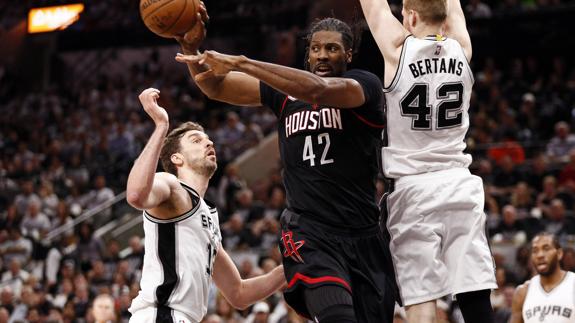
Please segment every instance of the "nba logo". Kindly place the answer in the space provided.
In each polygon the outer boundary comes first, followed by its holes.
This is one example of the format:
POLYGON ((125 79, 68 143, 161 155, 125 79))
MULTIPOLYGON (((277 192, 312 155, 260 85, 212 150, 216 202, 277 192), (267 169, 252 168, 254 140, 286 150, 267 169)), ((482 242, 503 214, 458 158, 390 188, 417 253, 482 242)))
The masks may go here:
POLYGON ((439 55, 442 49, 442 46, 441 45, 437 45, 434 55, 437 55, 435 56, 439 55))

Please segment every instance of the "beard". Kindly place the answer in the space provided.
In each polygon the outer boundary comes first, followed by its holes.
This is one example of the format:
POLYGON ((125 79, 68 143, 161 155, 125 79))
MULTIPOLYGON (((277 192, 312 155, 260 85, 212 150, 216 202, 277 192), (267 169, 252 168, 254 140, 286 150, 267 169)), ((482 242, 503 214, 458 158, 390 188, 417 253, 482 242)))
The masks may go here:
POLYGON ((203 158, 196 158, 191 161, 190 165, 192 170, 197 173, 208 178, 211 178, 215 172, 217 168, 217 163, 215 162, 210 161, 203 158))
POLYGON ((545 277, 551 276, 557 269, 559 263, 557 257, 555 257, 555 258, 551 260, 548 266, 547 270, 540 272, 538 270, 538 274, 545 277))

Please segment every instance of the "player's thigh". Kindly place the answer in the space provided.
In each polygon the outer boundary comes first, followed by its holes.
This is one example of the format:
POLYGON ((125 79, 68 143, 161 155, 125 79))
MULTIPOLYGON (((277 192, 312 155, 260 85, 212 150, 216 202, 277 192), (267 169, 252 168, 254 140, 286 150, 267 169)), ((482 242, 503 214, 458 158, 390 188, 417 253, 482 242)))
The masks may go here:
POLYGON ((453 189, 458 191, 452 195, 454 199, 451 203, 452 207, 449 213, 449 218, 445 221, 446 233, 444 240, 445 260, 450 274, 450 284, 453 288, 452 293, 457 293, 495 287, 494 265, 486 234, 486 216, 483 210, 484 202, 484 196, 481 179, 471 176, 459 179, 459 184, 453 189))
POLYGON ((384 239, 383 234, 377 234, 367 238, 354 239, 354 257, 357 257, 357 261, 350 262, 352 267, 350 271, 352 285, 354 309, 359 322, 392 322, 394 313, 395 303, 399 296, 397 288, 396 280, 390 253, 388 249, 388 240, 384 239))
POLYGON ((387 225, 391 238, 390 248, 393 259, 399 287, 404 305, 410 305, 427 301, 440 297, 448 293, 448 273, 446 265, 443 261, 442 240, 444 228, 442 223, 435 220, 434 213, 438 206, 435 188, 425 185, 410 185, 398 188, 389 195, 388 206, 388 216, 387 225))

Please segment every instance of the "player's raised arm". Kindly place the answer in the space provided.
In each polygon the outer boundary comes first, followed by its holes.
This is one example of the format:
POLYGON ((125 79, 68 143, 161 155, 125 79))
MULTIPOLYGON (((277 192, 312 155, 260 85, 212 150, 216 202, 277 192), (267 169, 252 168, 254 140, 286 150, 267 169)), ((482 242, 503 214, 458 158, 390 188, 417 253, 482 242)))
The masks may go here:
POLYGON ((447 7, 448 8, 447 17, 445 25, 446 36, 454 39, 458 41, 463 48, 463 49, 469 62, 472 56, 472 46, 470 36, 466 26, 466 22, 463 10, 461 5, 460 0, 448 0, 447 7))
POLYGON ((217 254, 214 264, 213 281, 233 307, 244 309, 256 302, 268 297, 278 290, 286 286, 286 284, 283 266, 278 266, 268 273, 260 276, 248 279, 242 279, 235 265, 229 256, 221 246, 217 254))
POLYGON ((391 67, 394 74, 399 61, 402 46, 405 38, 410 34, 393 14, 387 0, 360 0, 361 6, 366 20, 373 36, 385 60, 386 72, 391 67))
POLYGON ((512 303, 510 323, 523 323, 524 321, 522 315, 522 310, 525 300, 528 288, 528 282, 517 287, 515 292, 513 296, 512 303))
POLYGON ((135 162, 131 170, 128 178, 126 191, 127 195, 127 200, 130 205, 138 209, 151 209, 158 206, 170 197, 171 185, 178 182, 173 175, 166 173, 160 173, 156 174, 156 169, 163 141, 167 133, 169 126, 168 116, 165 110, 156 103, 160 92, 156 89, 150 88, 145 90, 140 94, 139 98, 146 113, 151 117, 155 124, 155 128, 148 142, 138 158, 135 162))

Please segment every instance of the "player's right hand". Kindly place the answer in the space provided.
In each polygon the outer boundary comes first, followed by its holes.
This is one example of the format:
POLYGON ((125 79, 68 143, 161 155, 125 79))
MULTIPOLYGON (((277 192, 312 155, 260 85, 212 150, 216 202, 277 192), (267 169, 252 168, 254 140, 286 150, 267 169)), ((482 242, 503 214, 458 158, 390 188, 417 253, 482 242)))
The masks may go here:
POLYGON ((148 88, 141 92, 139 99, 143 107, 146 112, 152 119, 157 126, 162 125, 169 125, 169 119, 166 110, 158 105, 157 100, 159 98, 160 90, 153 88, 148 88))
POLYGON ((206 25, 209 20, 209 16, 207 10, 203 1, 200 1, 200 6, 199 10, 197 14, 197 23, 188 31, 183 35, 177 35, 173 37, 180 43, 182 48, 186 54, 195 54, 201 44, 205 38, 206 34, 206 25))

